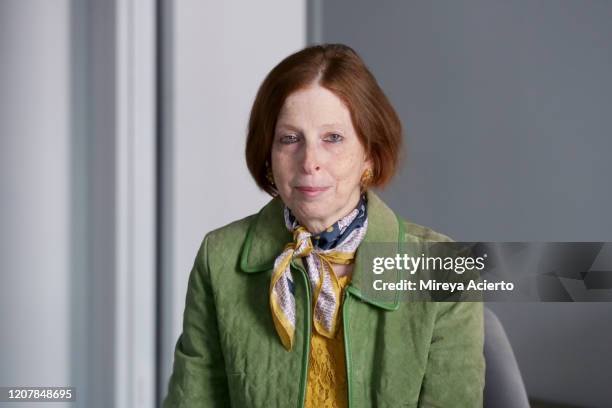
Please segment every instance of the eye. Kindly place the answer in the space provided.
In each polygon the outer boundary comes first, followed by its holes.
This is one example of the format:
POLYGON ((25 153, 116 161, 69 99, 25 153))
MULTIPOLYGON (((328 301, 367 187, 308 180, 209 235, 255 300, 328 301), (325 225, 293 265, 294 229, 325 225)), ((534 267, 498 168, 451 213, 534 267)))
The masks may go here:
POLYGON ((296 142, 300 139, 299 138, 297 135, 291 134, 289 135, 285 135, 281 136, 280 141, 283 144, 291 144, 296 142))
POLYGON ((333 133, 328 135, 323 139, 327 142, 334 143, 338 143, 340 142, 345 138, 339 134, 335 133, 333 133))

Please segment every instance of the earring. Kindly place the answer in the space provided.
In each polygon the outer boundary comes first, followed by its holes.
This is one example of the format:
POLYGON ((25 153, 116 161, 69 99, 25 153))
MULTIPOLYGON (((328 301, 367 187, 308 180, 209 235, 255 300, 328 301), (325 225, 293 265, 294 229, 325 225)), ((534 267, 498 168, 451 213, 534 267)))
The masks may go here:
POLYGON ((271 186, 275 186, 274 180, 271 168, 268 162, 266 162, 266 177, 271 186))
POLYGON ((364 171, 364 172, 361 177, 360 182, 361 187, 364 191, 368 188, 371 183, 373 179, 373 171, 369 168, 364 171))

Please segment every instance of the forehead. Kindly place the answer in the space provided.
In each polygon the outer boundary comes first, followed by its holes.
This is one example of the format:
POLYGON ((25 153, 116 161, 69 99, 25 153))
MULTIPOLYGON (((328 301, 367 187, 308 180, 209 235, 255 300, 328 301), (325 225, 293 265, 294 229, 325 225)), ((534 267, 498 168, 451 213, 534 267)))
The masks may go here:
POLYGON ((318 124, 350 124, 351 119, 349 110, 340 98, 331 91, 319 85, 312 85, 294 92, 287 97, 279 114, 278 125, 289 124, 285 122, 302 121, 316 122, 318 124))

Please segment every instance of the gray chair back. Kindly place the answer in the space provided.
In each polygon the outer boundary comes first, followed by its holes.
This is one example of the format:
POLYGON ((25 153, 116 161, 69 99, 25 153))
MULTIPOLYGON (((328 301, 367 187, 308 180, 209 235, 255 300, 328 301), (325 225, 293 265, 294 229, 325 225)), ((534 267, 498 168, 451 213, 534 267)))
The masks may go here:
POLYGON ((515 356, 505 331, 497 316, 485 306, 484 313, 485 338, 484 343, 484 353, 486 364, 484 399, 484 408, 530 408, 526 391, 515 356))

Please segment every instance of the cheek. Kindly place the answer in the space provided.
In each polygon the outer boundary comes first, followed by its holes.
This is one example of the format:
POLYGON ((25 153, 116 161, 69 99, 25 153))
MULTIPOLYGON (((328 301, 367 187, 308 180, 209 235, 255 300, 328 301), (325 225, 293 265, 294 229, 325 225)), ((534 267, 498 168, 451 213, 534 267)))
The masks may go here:
POLYGON ((339 190, 344 193, 349 194, 359 186, 360 177, 358 174, 358 169, 354 168, 350 168, 352 169, 344 174, 342 179, 338 179, 339 190))
POLYGON ((286 154, 286 152, 274 151, 273 149, 271 156, 273 172, 276 183, 282 188, 285 184, 289 182, 293 176, 294 172, 294 165, 295 161, 291 159, 291 155, 286 154))
POLYGON ((338 157, 334 162, 332 168, 334 177, 338 182, 342 181, 344 185, 343 188, 352 188, 354 184, 358 184, 364 166, 363 159, 363 155, 356 153, 349 153, 338 157))

